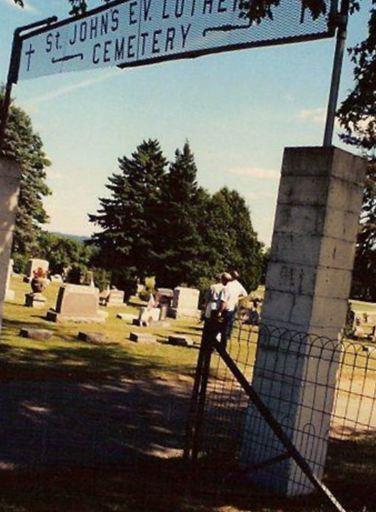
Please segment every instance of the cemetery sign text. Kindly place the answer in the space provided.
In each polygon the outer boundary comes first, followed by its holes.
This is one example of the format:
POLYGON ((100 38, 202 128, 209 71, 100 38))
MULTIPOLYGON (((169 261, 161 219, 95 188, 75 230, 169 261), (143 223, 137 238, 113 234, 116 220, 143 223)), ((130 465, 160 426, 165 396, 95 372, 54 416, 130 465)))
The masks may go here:
MULTIPOLYGON (((70 18, 29 33, 21 38, 21 48, 19 78, 24 79, 65 72, 114 66, 126 67, 179 58, 193 57, 205 54, 277 43, 321 38, 333 35, 325 15, 314 21, 302 8, 301 0, 282 0, 275 19, 252 24, 241 9, 241 0, 116 0, 76 18, 70 18)), ((327 0, 328 13, 335 7, 333 0, 327 0)))

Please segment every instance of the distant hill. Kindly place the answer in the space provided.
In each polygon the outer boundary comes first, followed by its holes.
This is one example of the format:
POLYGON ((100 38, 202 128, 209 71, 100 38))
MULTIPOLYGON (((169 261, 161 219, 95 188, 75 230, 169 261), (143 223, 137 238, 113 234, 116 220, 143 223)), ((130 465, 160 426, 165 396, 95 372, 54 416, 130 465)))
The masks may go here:
POLYGON ((51 234, 64 238, 65 238, 77 241, 84 242, 90 239, 90 237, 70 234, 58 232, 51 232, 51 234))

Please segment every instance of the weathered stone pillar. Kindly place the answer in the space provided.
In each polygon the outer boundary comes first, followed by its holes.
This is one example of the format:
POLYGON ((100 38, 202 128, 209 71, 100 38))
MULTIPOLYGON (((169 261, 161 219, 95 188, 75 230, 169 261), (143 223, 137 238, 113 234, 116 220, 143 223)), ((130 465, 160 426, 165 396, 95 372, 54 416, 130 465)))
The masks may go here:
MULTIPOLYGON (((336 340, 344 327, 350 290, 366 163, 363 159, 336 148, 289 148, 285 149, 271 252, 271 258, 266 281, 266 292, 262 315, 262 323, 252 384, 320 479, 323 475, 334 395, 334 390, 340 353, 340 348, 335 341, 329 343, 316 337, 296 334, 304 333, 336 340)), ((244 464, 259 464, 278 456, 286 451, 254 408, 250 406, 247 415, 241 457, 244 464)), ((259 470, 254 476, 255 481, 289 495, 308 494, 313 488, 291 458, 259 470)))
POLYGON ((3 305, 6 293, 13 235, 17 208, 21 174, 20 168, 18 164, 8 159, 0 158, 0 332, 3 315, 3 305))

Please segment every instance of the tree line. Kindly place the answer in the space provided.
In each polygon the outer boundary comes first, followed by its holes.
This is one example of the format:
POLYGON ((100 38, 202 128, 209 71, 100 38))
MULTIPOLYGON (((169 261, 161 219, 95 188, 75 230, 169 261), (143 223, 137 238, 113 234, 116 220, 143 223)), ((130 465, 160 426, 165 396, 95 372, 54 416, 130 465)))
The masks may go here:
MULTIPOLYGON (((366 39, 349 50, 354 66, 354 86, 342 104, 338 112, 338 116, 342 130, 341 137, 345 143, 355 146, 369 159, 367 178, 356 254, 352 296, 369 300, 376 300, 376 108, 376 0, 372 0, 366 39)), ((40 246, 38 239, 42 227, 48 220, 43 204, 43 198, 50 193, 45 181, 46 173, 49 163, 38 135, 33 132, 30 120, 26 114, 13 104, 3 154, 19 161, 22 167, 21 193, 14 240, 14 252, 19 259, 34 253, 40 246)), ((264 18, 273 16, 274 11, 279 5, 279 0, 255 0, 251 2, 243 1, 244 13, 260 24, 264 18)), ((224 189, 210 199, 210 212, 221 209, 229 215, 231 208, 228 198, 232 193, 224 189)), ((324 13, 326 4, 323 0, 302 0, 302 6, 308 9, 314 17, 324 13)), ((170 261, 169 256, 159 252, 153 256, 144 242, 137 241, 146 253, 152 256, 153 265, 158 266, 160 272, 163 257, 166 262, 170 261)), ((87 8, 87 2, 83 0, 69 0, 72 15, 82 14, 87 8)), ((103 238, 104 247, 101 251, 105 261, 109 262, 110 239, 103 238)), ((171 236, 168 229, 171 217, 164 219, 164 238, 171 236)), ((350 5, 352 13, 360 9, 360 1, 351 0, 350 5)), ((105 211, 96 214, 91 217, 99 226, 105 211)), ((212 243, 219 243, 215 236, 216 229, 212 228, 212 243)), ((205 243, 202 237, 199 255, 205 254, 203 247, 205 243)), ((200 237, 201 227, 189 236, 200 237)), ((197 275, 195 268, 189 267, 192 276, 197 275)), ((142 269, 146 268, 145 256, 143 256, 142 269)), ((203 259, 203 264, 208 265, 212 260, 203 259)), ((13 0, 22 6, 22 0, 13 0)), ((142 220, 138 219, 139 223, 142 229, 142 220)), ((126 252, 121 256, 126 257, 126 252)))
POLYGON ((182 284, 204 288, 217 273, 229 268, 236 268, 241 272, 246 285, 250 290, 256 288, 264 272, 265 258, 262 247, 253 228, 249 210, 245 201, 238 192, 225 188, 212 195, 197 184, 197 169, 192 151, 188 143, 176 151, 174 161, 169 164, 156 139, 142 142, 131 156, 119 158, 119 172, 110 176, 107 185, 109 197, 100 199, 99 211, 88 216, 98 232, 86 243, 46 232, 43 228, 49 220, 42 200, 52 193, 46 183, 46 173, 50 163, 44 151, 41 139, 34 131, 29 116, 13 103, 10 113, 2 154, 19 162, 22 169, 21 189, 13 243, 13 255, 16 271, 23 272, 30 256, 48 259, 52 273, 61 273, 69 268, 75 276, 89 268, 95 268, 102 285, 111 280, 113 284, 132 293, 138 280, 143 282, 146 277, 154 276, 158 286, 172 287, 182 284))
POLYGON ((218 273, 230 268, 237 268, 249 290, 257 288, 262 273, 263 259, 263 246, 259 241, 252 225, 250 213, 245 201, 237 191, 224 188, 212 195, 197 184, 197 169, 192 151, 188 143, 176 151, 173 162, 168 163, 157 140, 148 140, 142 142, 130 157, 125 156, 119 159, 119 172, 111 175, 106 186, 110 197, 100 198, 100 207, 97 213, 90 215, 90 221, 100 230, 92 237, 92 242, 98 249, 95 260, 97 265, 112 271, 113 283, 128 290, 138 279, 142 281, 148 276, 154 276, 157 286, 172 287, 183 284, 203 288, 218 273))

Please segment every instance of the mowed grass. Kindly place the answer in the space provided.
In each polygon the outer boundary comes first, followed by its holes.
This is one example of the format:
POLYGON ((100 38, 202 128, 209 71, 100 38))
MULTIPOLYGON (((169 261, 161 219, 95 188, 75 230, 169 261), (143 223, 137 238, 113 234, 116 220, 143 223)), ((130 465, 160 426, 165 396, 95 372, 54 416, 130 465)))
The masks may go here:
POLYGON ((151 344, 136 343, 129 341, 130 332, 145 332, 153 334, 160 342, 165 342, 170 334, 180 334, 189 335, 199 346, 201 335, 201 326, 197 321, 183 320, 168 320, 170 327, 155 326, 146 328, 132 326, 130 321, 117 319, 116 314, 120 312, 138 315, 138 307, 132 306, 100 308, 108 314, 105 324, 56 324, 45 320, 48 308, 55 307, 59 284, 51 283, 44 293, 47 299, 46 309, 24 308, 24 297, 31 287, 23 282, 21 278, 17 276, 12 279, 11 287, 16 293, 15 301, 5 304, 3 330, 1 335, 2 361, 8 363, 7 373, 14 371, 31 373, 36 370, 39 379, 42 375, 41 370, 45 371, 47 377, 52 372, 62 371, 69 372, 71 378, 81 378, 83 374, 90 374, 91 378, 129 374, 134 377, 142 377, 150 375, 154 377, 163 376, 173 379, 183 375, 193 376, 198 350, 179 348, 159 343, 151 344), (38 342, 19 336, 20 328, 31 327, 51 330, 55 333, 48 342, 38 342), (95 345, 77 341, 79 331, 104 333, 109 342, 103 345, 95 345))
MULTIPOLYGON (((76 383, 95 383, 99 386, 127 379, 133 382, 167 382, 174 392, 182 382, 190 390, 197 358, 197 350, 174 347, 163 344, 136 344, 129 341, 130 332, 137 331, 153 333, 162 343, 172 333, 187 334, 199 344, 201 336, 201 326, 197 321, 181 320, 169 320, 170 327, 137 328, 115 317, 118 312, 138 314, 138 307, 101 308, 109 314, 106 324, 53 324, 45 320, 47 308, 55 306, 59 285, 51 284, 45 292, 48 302, 44 311, 23 307, 24 295, 31 288, 18 277, 13 277, 12 289, 16 291, 16 301, 6 304, 0 349, 2 370, 0 380, 4 385, 15 382, 72 381, 76 383), (53 330, 55 335, 47 342, 36 342, 19 336, 20 329, 27 326, 53 330), (94 345, 77 341, 78 331, 105 333, 109 341, 103 345, 94 345)), ((70 467, 62 469, 51 467, 37 471, 0 471, 0 511, 10 512, 274 512, 332 510, 328 505, 322 506, 322 498, 310 497, 295 500, 276 497, 248 484, 244 486, 239 482, 231 486, 223 485, 227 469, 219 467, 214 471, 198 469, 194 474, 182 459, 151 457, 128 467, 102 466, 99 460, 97 467, 70 467)), ((326 482, 348 510, 376 510, 373 497, 376 474, 374 437, 360 437, 348 442, 339 441, 331 444, 326 482)), ((249 354, 232 354, 240 359, 254 357, 254 343, 249 354)), ((156 396, 154 400, 164 400, 164 396, 156 396)))

